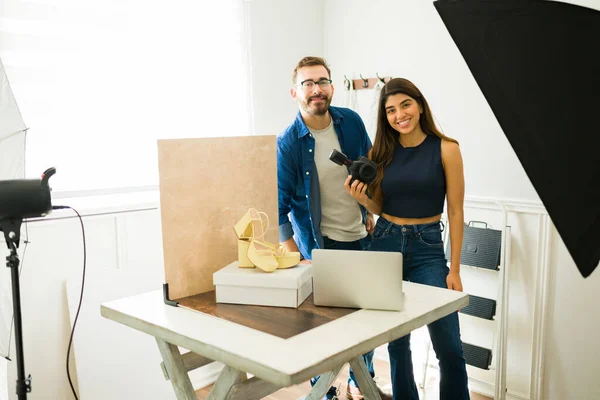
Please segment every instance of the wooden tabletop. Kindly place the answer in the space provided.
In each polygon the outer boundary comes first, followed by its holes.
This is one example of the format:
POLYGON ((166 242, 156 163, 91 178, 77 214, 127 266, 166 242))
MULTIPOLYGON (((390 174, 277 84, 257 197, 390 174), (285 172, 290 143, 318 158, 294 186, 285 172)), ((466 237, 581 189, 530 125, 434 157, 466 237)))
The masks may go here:
POLYGON ((358 309, 314 306, 312 294, 297 308, 276 307, 266 306, 230 304, 216 303, 215 290, 177 300, 180 306, 227 320, 285 339, 307 331, 356 311, 358 309))
MULTIPOLYGON (((281 386, 290 386, 307 380, 311 377, 332 369, 383 344, 387 343, 455 311, 468 304, 468 294, 412 283, 404 282, 405 303, 403 312, 366 310, 355 311, 295 335, 285 338, 217 316, 180 307, 175 307, 164 304, 161 290, 112 301, 101 305, 101 314, 105 317, 230 366, 281 386)), ((278 321, 277 308, 272 308, 272 319, 278 321)))

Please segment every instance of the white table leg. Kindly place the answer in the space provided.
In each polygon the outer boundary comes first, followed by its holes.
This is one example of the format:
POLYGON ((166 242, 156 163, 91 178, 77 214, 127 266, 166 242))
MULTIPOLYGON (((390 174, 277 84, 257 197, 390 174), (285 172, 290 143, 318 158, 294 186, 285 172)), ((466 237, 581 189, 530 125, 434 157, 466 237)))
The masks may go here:
MULTIPOLYGON (((192 352, 188 352, 180 355, 185 369, 188 372, 201 367, 205 365, 213 363, 214 361, 200 355, 192 352)), ((163 361, 160 365, 166 380, 169 380, 169 376, 163 361)))
POLYGON ((243 381, 247 379, 246 373, 237 370, 229 366, 225 366, 222 371, 217 380, 213 386, 206 400, 222 400, 226 399, 230 391, 234 385, 243 381))
POLYGON ((178 400, 198 400, 190 380, 181 355, 177 346, 164 341, 164 340, 157 338, 156 339, 166 369, 178 400))
POLYGON ((261 399, 277 391, 283 387, 273 384, 256 377, 252 377, 246 381, 234 384, 227 396, 226 400, 238 400, 261 399))
POLYGON ((325 395, 335 380, 340 371, 344 365, 344 363, 338 367, 321 375, 315 385, 309 393, 305 400, 321 400, 325 395))
POLYGON ((375 383, 373 379, 367 369, 366 365, 362 356, 353 358, 350 362, 350 366, 358 382, 358 384, 363 395, 365 400, 381 400, 380 396, 375 383))

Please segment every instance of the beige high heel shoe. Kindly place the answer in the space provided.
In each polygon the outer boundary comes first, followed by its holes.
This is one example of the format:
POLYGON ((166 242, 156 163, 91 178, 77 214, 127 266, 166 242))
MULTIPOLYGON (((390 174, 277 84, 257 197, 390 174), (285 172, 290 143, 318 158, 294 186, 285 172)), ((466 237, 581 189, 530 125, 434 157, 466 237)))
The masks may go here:
POLYGON ((240 268, 254 268, 255 266, 247 256, 250 243, 254 236, 253 217, 257 215, 262 224, 258 210, 253 209, 249 209, 234 226, 234 231, 238 239, 238 264, 240 268))
POLYGON ((238 263, 241 268, 251 268, 255 266, 266 272, 271 272, 277 269, 283 269, 292 267, 296 265, 300 262, 300 252, 289 252, 281 245, 277 246, 265 240, 264 237, 268 229, 269 223, 268 215, 255 209, 249 209, 239 222, 234 226, 234 230, 238 238, 238 263))
POLYGON ((289 252, 284 246, 280 244, 277 246, 269 242, 263 242, 270 247, 270 251, 274 254, 278 262, 278 269, 285 269, 293 267, 299 264, 300 260, 300 252, 289 252))
POLYGON ((266 272, 271 272, 275 271, 278 267, 278 261, 273 253, 271 248, 267 242, 257 239, 253 239, 250 243, 248 249, 247 255, 250 261, 257 267, 266 272))

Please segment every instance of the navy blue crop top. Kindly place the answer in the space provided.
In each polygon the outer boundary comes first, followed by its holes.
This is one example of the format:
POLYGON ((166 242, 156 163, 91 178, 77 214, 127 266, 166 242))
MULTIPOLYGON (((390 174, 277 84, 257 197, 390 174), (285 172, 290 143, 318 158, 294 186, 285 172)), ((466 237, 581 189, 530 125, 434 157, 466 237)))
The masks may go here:
POLYGON ((405 148, 398 143, 396 147, 392 161, 384 170, 384 175, 381 185, 383 196, 382 213, 401 218, 423 218, 442 214, 446 192, 446 180, 441 155, 441 138, 435 135, 427 135, 423 142, 417 146, 405 148))

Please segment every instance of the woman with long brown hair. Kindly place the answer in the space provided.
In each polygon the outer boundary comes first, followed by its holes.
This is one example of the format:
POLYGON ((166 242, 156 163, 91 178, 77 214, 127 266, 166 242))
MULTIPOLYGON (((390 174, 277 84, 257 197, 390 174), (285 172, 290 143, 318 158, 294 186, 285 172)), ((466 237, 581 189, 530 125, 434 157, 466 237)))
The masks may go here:
MULTIPOLYGON (((378 175, 369 186, 357 180, 351 182, 351 176, 345 181, 346 190, 369 211, 380 216, 376 224, 369 251, 393 251, 403 253, 403 278, 408 281, 461 291, 460 260, 464 226, 464 180, 462 158, 457 141, 446 136, 436 127, 430 107, 420 90, 408 79, 396 78, 391 80, 382 88, 379 102, 377 132, 369 157, 378 164, 378 175), (443 225, 441 220, 446 200, 451 244, 451 261, 448 269, 442 238, 443 225)), ((427 326, 440 367, 440 400, 454 400, 469 399, 468 380, 460 335, 458 316, 455 312, 427 326)), ((388 347, 394 399, 418 400, 418 394, 414 379, 409 334, 390 343, 388 347)))

